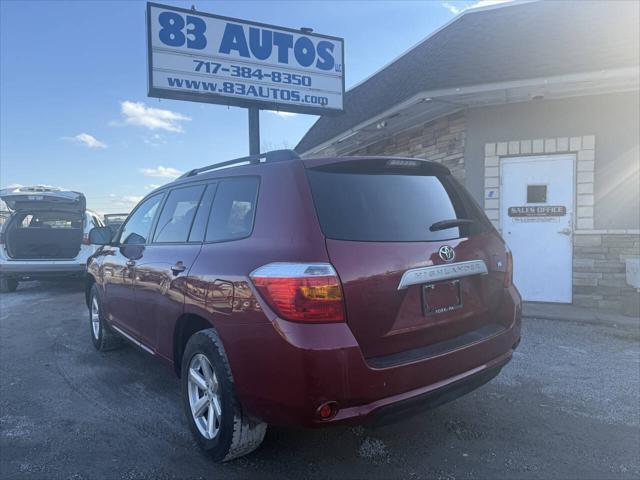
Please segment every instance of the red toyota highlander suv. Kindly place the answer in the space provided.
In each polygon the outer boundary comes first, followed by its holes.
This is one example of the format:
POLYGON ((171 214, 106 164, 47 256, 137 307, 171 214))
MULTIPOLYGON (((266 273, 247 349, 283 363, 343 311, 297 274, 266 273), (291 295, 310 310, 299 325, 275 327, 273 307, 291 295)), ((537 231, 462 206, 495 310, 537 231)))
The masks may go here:
POLYGON ((98 350, 110 349, 124 338, 172 366, 181 378, 184 408, 192 432, 200 446, 218 461, 230 460, 254 450, 263 440, 267 424, 313 426, 362 421, 373 415, 428 408, 460 396, 492 379, 509 360, 520 339, 521 299, 512 282, 512 258, 504 242, 472 198, 443 165, 417 159, 356 157, 302 160, 292 151, 277 151, 193 170, 145 197, 113 237, 107 227, 92 229, 92 243, 103 245, 89 261, 86 291, 92 341, 98 350))

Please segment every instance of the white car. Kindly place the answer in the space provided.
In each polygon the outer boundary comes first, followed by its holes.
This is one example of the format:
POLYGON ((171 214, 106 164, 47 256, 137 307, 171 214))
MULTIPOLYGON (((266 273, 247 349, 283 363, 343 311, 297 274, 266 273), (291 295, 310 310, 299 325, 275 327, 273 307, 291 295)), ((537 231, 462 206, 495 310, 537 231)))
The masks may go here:
POLYGON ((0 197, 11 211, 10 217, 3 223, 0 232, 0 287, 3 292, 14 292, 20 281, 84 275, 88 258, 97 248, 89 243, 89 232, 93 227, 104 226, 98 215, 86 209, 86 201, 83 193, 48 187, 36 186, 4 189, 0 191, 0 197))

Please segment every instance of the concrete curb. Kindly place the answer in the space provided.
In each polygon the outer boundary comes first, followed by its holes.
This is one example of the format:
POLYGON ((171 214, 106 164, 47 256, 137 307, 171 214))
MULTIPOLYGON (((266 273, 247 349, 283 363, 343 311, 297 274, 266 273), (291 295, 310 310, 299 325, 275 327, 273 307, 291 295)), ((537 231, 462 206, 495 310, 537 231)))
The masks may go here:
POLYGON ((635 317, 629 317, 618 314, 602 312, 566 305, 536 304, 524 303, 523 308, 523 318, 532 319, 539 319, 570 322, 577 323, 611 327, 618 329, 623 329, 634 333, 640 336, 640 319, 635 317))

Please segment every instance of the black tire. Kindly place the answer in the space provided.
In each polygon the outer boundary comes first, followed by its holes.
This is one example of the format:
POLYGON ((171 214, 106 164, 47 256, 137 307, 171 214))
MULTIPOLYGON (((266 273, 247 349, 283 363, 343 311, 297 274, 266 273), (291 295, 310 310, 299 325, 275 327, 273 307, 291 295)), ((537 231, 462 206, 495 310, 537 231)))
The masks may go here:
POLYGON ((89 329, 93 346, 99 351, 107 351, 112 350, 121 346, 123 342, 121 338, 109 328, 104 318, 103 313, 101 297, 100 296, 98 287, 95 283, 91 288, 89 302, 89 329), (97 315, 98 325, 96 331, 94 331, 93 319, 94 309, 94 299, 97 304, 98 310, 97 315))
POLYGON ((225 462, 246 455, 260 446, 266 433, 267 424, 249 415, 245 412, 236 395, 233 379, 225 351, 221 341, 214 329, 206 329, 196 333, 188 340, 182 360, 181 375, 183 404, 189 427, 198 445, 216 462, 225 462), (190 362, 199 354, 204 355, 208 360, 218 380, 218 388, 221 410, 219 429, 215 437, 211 439, 206 438, 199 430, 192 413, 189 398, 188 384, 190 362))
POLYGON ((0 292, 5 293, 15 292, 18 286, 18 280, 13 278, 2 278, 4 279, 0 279, 0 292))

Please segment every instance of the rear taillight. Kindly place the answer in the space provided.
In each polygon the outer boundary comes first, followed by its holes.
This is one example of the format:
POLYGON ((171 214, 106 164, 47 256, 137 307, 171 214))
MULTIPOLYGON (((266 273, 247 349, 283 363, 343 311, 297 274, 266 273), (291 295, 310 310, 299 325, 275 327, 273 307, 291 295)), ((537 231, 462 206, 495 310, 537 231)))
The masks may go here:
POLYGON ((511 251, 507 248, 506 255, 506 262, 504 278, 504 287, 507 288, 512 285, 513 277, 513 259, 511 251))
POLYGON ((250 274, 251 279, 265 300, 282 319, 305 322, 340 322, 345 320, 342 290, 340 281, 333 267, 327 263, 271 263, 257 269, 250 274))
POLYGON ((89 235, 90 234, 86 233, 83 235, 82 242, 80 242, 84 245, 91 245, 90 238, 89 240, 89 235))

